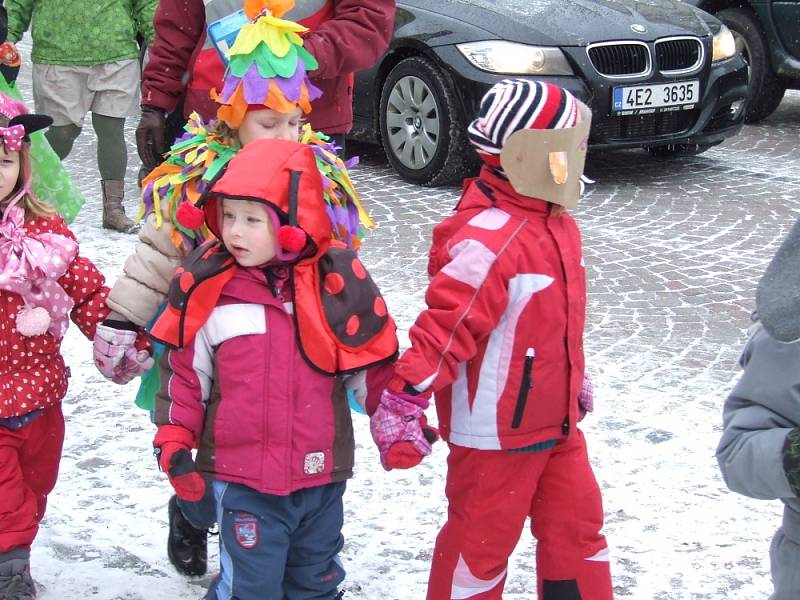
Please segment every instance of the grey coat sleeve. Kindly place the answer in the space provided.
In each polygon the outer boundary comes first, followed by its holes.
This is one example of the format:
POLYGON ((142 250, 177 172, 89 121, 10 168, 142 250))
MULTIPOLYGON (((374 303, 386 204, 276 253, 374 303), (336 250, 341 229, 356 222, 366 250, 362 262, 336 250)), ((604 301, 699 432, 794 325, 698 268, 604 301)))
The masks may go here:
POLYGON ((716 454, 726 484, 733 491, 758 499, 770 499, 794 497, 783 467, 783 449, 787 434, 797 426, 800 413, 800 343, 782 343, 773 339, 757 324, 743 351, 740 361, 743 373, 725 402, 723 413, 723 433, 716 454))

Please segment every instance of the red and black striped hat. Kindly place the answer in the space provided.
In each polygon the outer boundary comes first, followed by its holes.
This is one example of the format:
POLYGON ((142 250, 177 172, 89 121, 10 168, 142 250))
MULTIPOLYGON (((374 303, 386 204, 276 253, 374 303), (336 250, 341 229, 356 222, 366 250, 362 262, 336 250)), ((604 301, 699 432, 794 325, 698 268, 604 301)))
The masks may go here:
POLYGON ((517 79, 504 79, 495 84, 482 98, 478 115, 468 126, 468 137, 483 159, 498 167, 497 159, 507 139, 515 132, 522 129, 557 129, 574 127, 579 121, 578 101, 569 91, 550 83, 517 79))

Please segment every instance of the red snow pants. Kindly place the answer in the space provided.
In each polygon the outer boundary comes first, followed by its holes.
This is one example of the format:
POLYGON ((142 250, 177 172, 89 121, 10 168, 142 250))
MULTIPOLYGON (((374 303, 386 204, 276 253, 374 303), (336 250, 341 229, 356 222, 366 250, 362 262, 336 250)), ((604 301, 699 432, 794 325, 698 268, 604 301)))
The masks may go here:
POLYGON ((438 535, 433 556, 427 600, 501 600, 507 572, 508 561, 523 531, 526 517, 530 516, 532 532, 537 541, 536 555, 538 599, 543 600, 611 600, 613 596, 607 544, 600 532, 603 525, 602 497, 589 462, 584 435, 578 430, 574 436, 549 450, 537 452, 515 452, 473 449, 450 445, 447 474, 448 520, 438 535))
POLYGON ((47 408, 37 419, 17 431, 0 426, 0 554, 16 548, 29 549, 37 533, 39 524, 45 513, 47 496, 54 488, 57 478, 64 436, 64 421, 61 405, 47 408))

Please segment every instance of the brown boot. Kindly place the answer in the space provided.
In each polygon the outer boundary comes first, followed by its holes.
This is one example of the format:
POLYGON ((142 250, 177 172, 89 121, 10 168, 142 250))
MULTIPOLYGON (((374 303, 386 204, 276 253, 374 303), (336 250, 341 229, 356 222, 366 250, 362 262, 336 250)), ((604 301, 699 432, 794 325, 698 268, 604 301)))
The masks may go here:
POLYGON ((121 180, 101 180, 103 196, 103 209, 102 224, 104 228, 126 233, 135 233, 138 229, 138 225, 126 216, 123 205, 124 189, 124 182, 121 180))

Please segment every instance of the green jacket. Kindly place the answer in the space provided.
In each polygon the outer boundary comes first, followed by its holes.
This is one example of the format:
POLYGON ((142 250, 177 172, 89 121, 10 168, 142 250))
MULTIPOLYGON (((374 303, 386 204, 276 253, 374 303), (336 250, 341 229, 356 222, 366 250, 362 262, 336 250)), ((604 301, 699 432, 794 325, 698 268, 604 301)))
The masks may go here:
POLYGON ((153 38, 153 17, 159 0, 4 0, 8 16, 8 40, 18 42, 32 23, 32 62, 42 64, 61 64, 84 65, 103 64, 126 59, 135 59, 140 55, 136 37, 140 35, 149 46, 153 38))

